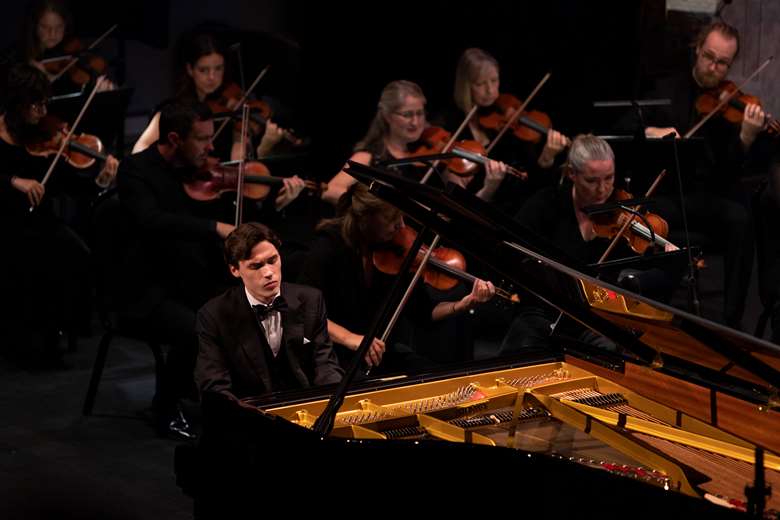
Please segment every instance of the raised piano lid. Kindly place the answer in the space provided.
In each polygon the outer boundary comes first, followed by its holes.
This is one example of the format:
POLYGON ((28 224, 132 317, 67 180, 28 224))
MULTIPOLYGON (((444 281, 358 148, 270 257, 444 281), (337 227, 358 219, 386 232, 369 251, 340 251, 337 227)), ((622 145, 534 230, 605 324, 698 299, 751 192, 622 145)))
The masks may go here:
POLYGON ((594 331, 610 339, 623 348, 626 360, 706 385, 718 387, 741 388, 741 397, 773 407, 778 405, 775 389, 780 388, 780 348, 770 343, 595 279, 593 270, 579 265, 545 241, 529 232, 490 205, 451 183, 445 191, 421 185, 385 170, 350 162, 347 172, 370 186, 372 191, 497 272, 500 276, 513 282, 521 293, 532 294, 594 331))

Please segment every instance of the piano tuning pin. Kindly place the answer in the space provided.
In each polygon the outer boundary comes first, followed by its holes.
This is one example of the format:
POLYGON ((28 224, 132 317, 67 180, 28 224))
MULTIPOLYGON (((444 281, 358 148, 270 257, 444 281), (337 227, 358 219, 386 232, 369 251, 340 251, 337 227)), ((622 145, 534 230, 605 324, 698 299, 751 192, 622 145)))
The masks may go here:
POLYGON ((662 357, 660 351, 656 351, 655 357, 651 363, 651 368, 656 369, 662 368, 664 366, 664 362, 662 357))

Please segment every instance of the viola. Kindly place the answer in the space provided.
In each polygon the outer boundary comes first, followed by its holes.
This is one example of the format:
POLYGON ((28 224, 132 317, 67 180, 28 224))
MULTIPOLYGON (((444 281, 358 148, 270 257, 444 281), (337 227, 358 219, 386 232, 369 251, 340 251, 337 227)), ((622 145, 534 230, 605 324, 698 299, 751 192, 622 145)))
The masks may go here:
MULTIPOLYGON (((650 246, 657 245, 663 247, 671 243, 665 238, 668 234, 669 229, 668 224, 663 218, 656 214, 646 211, 643 216, 652 229, 652 233, 644 222, 630 212, 623 210, 616 211, 591 216, 594 231, 597 236, 612 239, 619 233, 627 220, 634 218, 622 236, 635 253, 644 254, 650 246)), ((615 190, 609 200, 614 201, 633 199, 632 195, 624 190, 615 190)))
MULTIPOLYGON (((458 250, 441 247, 437 247, 432 251, 423 275, 423 280, 432 287, 441 290, 451 289, 460 281, 472 284, 477 278, 466 272, 466 260, 458 250)), ((398 274, 404 259, 409 252, 415 240, 417 234, 412 228, 405 226, 398 231, 389 244, 385 244, 373 251, 372 256, 373 265, 382 273, 394 275, 398 274)), ((514 303, 519 302, 518 294, 512 294, 500 288, 496 288, 496 295, 514 303)), ((419 251, 411 269, 416 270, 429 248, 422 246, 419 251)))
MULTIPOLYGON (((244 93, 238 85, 234 83, 228 83, 221 91, 219 96, 215 98, 207 100, 207 104, 216 118, 223 117, 235 117, 241 113, 237 111, 239 104, 244 97, 244 93)), ((244 102, 249 106, 250 111, 249 124, 252 135, 260 135, 264 130, 267 120, 273 116, 272 110, 269 104, 261 100, 253 100, 249 99, 244 102)), ((284 129, 283 136, 286 140, 297 146, 303 144, 303 140, 295 135, 291 130, 284 129)))
MULTIPOLYGON (((40 136, 26 146, 27 152, 32 155, 42 157, 48 157, 57 153, 68 133, 68 124, 51 115, 47 115, 39 123, 40 136)), ((103 144, 97 136, 84 133, 71 136, 68 142, 68 146, 64 149, 63 154, 70 165, 76 168, 83 169, 89 168, 94 164, 96 159, 105 159, 103 144)))
MULTIPOLYGON (((237 191, 238 186, 239 166, 220 164, 218 158, 208 157, 206 163, 193 177, 184 183, 185 192, 193 199, 199 201, 207 201, 217 199, 224 193, 237 191)), ((244 177, 243 196, 256 201, 266 198, 274 186, 283 186, 285 178, 272 176, 269 169, 262 163, 257 161, 249 161, 244 164, 244 177)), ((320 193, 327 188, 327 184, 309 180, 305 180, 305 189, 313 193, 320 193)))
MULTIPOLYGON (((552 125, 551 120, 547 114, 540 111, 532 110, 523 112, 512 125, 510 129, 517 138, 526 141, 537 143, 546 137, 552 125)), ((499 130, 505 126, 513 113, 522 106, 522 102, 511 94, 500 94, 490 112, 478 117, 478 122, 484 129, 499 130)))
MULTIPOLYGON (((716 110, 722 98, 733 93, 733 97, 722 107, 718 110, 718 114, 731 123, 736 124, 741 124, 744 117, 744 111, 747 104, 754 104, 761 105, 760 98, 743 92, 738 89, 737 85, 730 81, 724 80, 716 87, 703 92, 696 100, 695 105, 696 109, 699 114, 706 115, 716 110)), ((780 133, 780 121, 769 116, 767 116, 765 123, 767 126, 767 131, 774 136, 780 133)))
MULTIPOLYGON (((464 157, 457 157, 443 160, 449 170, 459 176, 466 177, 472 176, 478 166, 486 164, 488 160, 484 146, 475 140, 461 140, 455 142, 452 147, 463 153, 464 157)), ((425 129, 422 134, 417 147, 411 153, 411 157, 431 155, 442 153, 452 136, 449 132, 439 127, 432 126, 425 129)), ((527 179, 527 173, 509 166, 507 173, 522 179, 527 179)))

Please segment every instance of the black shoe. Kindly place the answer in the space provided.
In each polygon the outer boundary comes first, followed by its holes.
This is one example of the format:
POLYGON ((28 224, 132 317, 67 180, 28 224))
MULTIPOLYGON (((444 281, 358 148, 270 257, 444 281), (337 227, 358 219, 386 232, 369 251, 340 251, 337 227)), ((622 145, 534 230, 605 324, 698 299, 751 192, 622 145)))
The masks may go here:
POLYGON ((192 427, 185 417, 180 405, 177 403, 171 413, 159 415, 156 419, 158 433, 160 436, 180 441, 193 441, 197 439, 197 435, 192 427))

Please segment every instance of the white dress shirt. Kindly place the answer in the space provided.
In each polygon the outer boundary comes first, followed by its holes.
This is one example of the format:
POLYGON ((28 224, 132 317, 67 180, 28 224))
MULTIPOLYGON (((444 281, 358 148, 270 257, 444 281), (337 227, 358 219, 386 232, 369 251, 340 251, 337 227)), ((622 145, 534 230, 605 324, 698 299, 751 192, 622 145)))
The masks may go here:
MULTIPOLYGON (((274 357, 276 357, 281 347, 282 333, 281 313, 277 310, 268 314, 265 319, 260 322, 264 330, 267 341, 272 351, 274 357)), ((251 306, 260 305, 267 305, 253 297, 245 287, 245 292, 251 306)), ((277 293, 272 300, 276 299, 281 293, 277 293)))

